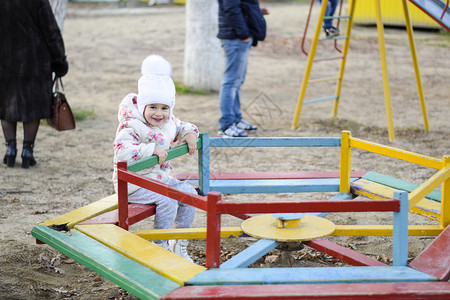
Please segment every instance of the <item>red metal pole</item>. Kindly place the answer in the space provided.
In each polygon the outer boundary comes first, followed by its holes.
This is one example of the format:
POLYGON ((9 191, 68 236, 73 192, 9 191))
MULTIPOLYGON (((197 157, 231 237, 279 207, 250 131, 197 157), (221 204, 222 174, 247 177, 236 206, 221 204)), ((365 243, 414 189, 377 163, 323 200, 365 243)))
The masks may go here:
POLYGON ((127 170, 127 161, 121 161, 117 163, 118 181, 118 211, 119 227, 120 227, 128 231, 129 227, 128 214, 128 183, 120 179, 119 172, 127 170))
POLYGON ((205 266, 208 268, 219 268, 220 264, 220 245, 221 215, 217 213, 217 204, 221 199, 221 193, 212 191, 207 194, 207 223, 206 246, 206 259, 205 266))

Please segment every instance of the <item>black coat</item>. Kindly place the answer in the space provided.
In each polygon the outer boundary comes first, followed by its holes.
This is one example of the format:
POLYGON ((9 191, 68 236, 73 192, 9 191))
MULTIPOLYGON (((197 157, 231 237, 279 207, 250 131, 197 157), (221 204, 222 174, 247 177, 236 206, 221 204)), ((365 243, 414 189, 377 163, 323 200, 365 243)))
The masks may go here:
POLYGON ((217 37, 220 39, 237 39, 244 40, 250 37, 253 37, 253 46, 256 46, 257 41, 264 41, 266 34, 266 23, 260 9, 258 0, 218 0, 219 8, 219 20, 218 18, 219 29, 217 37))
POLYGON ((64 76, 68 70, 63 39, 55 19, 48 0, 0 0, 0 119, 15 122, 20 121, 25 122, 38 120, 51 117, 52 71, 58 76, 64 76))

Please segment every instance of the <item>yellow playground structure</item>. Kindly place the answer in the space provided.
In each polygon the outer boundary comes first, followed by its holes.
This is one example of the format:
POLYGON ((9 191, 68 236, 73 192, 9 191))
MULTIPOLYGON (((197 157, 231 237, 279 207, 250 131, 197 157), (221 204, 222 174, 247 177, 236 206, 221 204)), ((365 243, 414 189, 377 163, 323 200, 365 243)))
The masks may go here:
POLYGON ((359 2, 356 0, 349 0, 348 3, 347 15, 343 15, 343 0, 340 0, 338 12, 335 16, 325 17, 328 0, 323 0, 320 11, 309 52, 304 49, 305 39, 312 10, 316 0, 311 0, 310 11, 306 24, 302 44, 302 52, 308 56, 308 58, 302 82, 292 123, 292 128, 298 127, 301 112, 303 104, 329 100, 334 100, 332 115, 334 118, 337 114, 338 107, 351 35, 352 27, 355 21, 355 15, 357 11, 360 15, 367 11, 367 6, 372 4, 375 17, 377 28, 382 71, 386 113, 388 126, 389 140, 394 142, 395 136, 392 114, 390 90, 385 46, 384 31, 382 15, 383 10, 382 1, 385 6, 396 4, 394 8, 388 6, 390 13, 395 8, 397 13, 401 6, 403 12, 404 22, 408 36, 410 49, 413 63, 416 81, 425 130, 429 130, 426 104, 423 91, 412 26, 409 3, 415 4, 415 9, 420 10, 433 19, 446 30, 450 31, 450 11, 448 7, 449 0, 445 3, 441 0, 408 0, 393 0, 387 1, 375 0, 359 2), (313 63, 328 60, 340 60, 339 72, 337 76, 325 78, 310 79, 313 63), (305 97, 308 84, 327 81, 336 81, 335 95, 305 101, 305 97), (337 19, 338 28, 341 22, 346 20, 347 25, 345 30, 341 30, 341 35, 333 37, 319 38, 323 21, 325 19, 337 19), (322 57, 316 58, 316 52, 318 43, 327 40, 334 40, 335 47, 339 54, 335 57, 322 57), (342 49, 338 49, 336 45, 337 40, 344 40, 342 49))

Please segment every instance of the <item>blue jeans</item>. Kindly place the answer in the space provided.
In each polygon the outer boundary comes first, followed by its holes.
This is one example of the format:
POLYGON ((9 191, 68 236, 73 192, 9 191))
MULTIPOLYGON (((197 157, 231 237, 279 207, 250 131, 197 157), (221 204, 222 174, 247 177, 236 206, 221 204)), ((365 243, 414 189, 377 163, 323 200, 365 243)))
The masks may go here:
MULTIPOLYGON (((325 14, 326 17, 330 16, 334 16, 334 14, 338 5, 339 1, 340 0, 328 0, 327 6, 325 14)), ((323 27, 324 29, 333 27, 332 22, 334 20, 330 19, 326 19, 323 23, 323 27)), ((322 4, 322 0, 318 0, 320 4, 321 2, 322 4)))
POLYGON ((221 118, 219 119, 220 129, 225 130, 234 123, 238 122, 242 119, 242 115, 240 111, 240 86, 244 83, 247 69, 249 53, 252 41, 244 42, 238 39, 231 40, 223 40, 222 45, 225 55, 225 69, 222 84, 220 91, 220 102, 221 118))

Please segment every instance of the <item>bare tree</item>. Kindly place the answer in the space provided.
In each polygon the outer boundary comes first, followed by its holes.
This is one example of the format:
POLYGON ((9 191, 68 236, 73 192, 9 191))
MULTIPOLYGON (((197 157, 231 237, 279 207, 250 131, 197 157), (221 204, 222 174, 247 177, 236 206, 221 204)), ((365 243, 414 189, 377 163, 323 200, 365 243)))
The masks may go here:
POLYGON ((186 0, 186 22, 185 45, 184 68, 184 83, 188 86, 197 89, 218 91, 221 85, 223 64, 223 52, 221 49, 219 40, 216 36, 218 31, 218 2, 215 0, 186 0))
POLYGON ((68 0, 49 0, 50 4, 51 4, 54 15, 61 33, 63 33, 63 29, 66 12, 66 11, 68 0))

